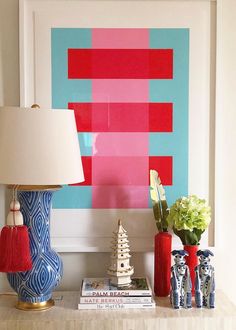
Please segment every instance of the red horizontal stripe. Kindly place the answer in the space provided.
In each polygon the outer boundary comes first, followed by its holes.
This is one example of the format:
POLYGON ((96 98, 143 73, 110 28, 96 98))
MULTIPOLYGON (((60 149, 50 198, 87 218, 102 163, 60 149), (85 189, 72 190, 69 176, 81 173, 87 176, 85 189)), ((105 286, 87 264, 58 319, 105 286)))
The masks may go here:
MULTIPOLYGON (((149 156, 148 159, 149 165, 149 169, 155 169, 159 174, 162 180, 162 184, 167 185, 173 185, 173 156, 149 156)), ((104 172, 105 177, 104 182, 100 177, 98 182, 92 182, 92 175, 96 161, 93 164, 93 158, 95 157, 90 156, 82 156, 82 161, 85 179, 83 183, 73 184, 72 186, 76 185, 83 186, 90 186, 95 183, 99 185, 107 186, 114 185, 115 180, 114 175, 109 175, 109 171, 108 173, 105 169, 104 172)), ((116 157, 115 156, 111 158, 115 161, 112 162, 117 166, 121 166, 120 169, 124 167, 124 163, 128 161, 129 162, 133 159, 141 160, 145 158, 145 156, 137 157, 127 157, 129 156, 120 157, 122 156, 116 157)), ((94 158, 98 159, 99 157, 101 163, 103 158, 105 163, 109 157, 104 157, 100 156, 94 158)), ((140 182, 132 181, 132 185, 140 185, 140 182)), ((111 173, 114 169, 110 168, 111 173)), ((127 185, 130 185, 130 182, 127 182, 127 185)), ((148 179, 148 174, 147 177, 148 179)))
POLYGON ((68 78, 71 79, 173 79, 173 49, 68 49, 68 78))
POLYGON ((77 126, 77 130, 80 132, 171 132, 172 128, 173 116, 172 103, 69 103, 68 105, 69 109, 74 109, 77 126))

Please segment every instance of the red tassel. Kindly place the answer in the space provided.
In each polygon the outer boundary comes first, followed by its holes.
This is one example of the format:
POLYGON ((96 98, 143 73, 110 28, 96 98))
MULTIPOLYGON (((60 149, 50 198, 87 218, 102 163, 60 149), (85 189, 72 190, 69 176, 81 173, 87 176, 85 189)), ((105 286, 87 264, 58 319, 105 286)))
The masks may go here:
POLYGON ((23 217, 20 211, 20 203, 17 201, 16 196, 17 187, 15 186, 13 189, 13 200, 10 205, 10 211, 7 217, 7 225, 2 230, 0 237, 0 272, 23 272, 32 269, 32 262, 30 252, 30 248, 28 232, 28 227, 23 224, 23 217))
POLYGON ((1 232, 0 241, 0 272, 6 272, 11 268, 12 258, 12 251, 11 247, 12 243, 12 237, 13 227, 8 226, 4 226, 1 232))
POLYGON ((23 225, 24 226, 17 226, 14 228, 15 234, 14 240, 12 243, 12 248, 14 252, 12 258, 12 268, 11 272, 20 272, 27 271, 31 269, 32 269, 32 262, 30 252, 29 238, 28 234, 28 230, 27 226, 23 225))
POLYGON ((0 240, 0 272, 23 272, 32 269, 32 262, 30 254, 29 238, 28 233, 28 228, 24 225, 20 226, 5 226, 2 230, 0 240))

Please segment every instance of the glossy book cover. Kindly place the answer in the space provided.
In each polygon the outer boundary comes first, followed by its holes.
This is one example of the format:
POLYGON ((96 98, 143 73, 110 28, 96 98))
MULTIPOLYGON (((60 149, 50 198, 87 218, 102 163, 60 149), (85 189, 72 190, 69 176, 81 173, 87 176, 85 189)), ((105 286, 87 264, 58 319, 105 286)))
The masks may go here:
POLYGON ((82 283, 81 295, 84 296, 152 296, 152 290, 148 281, 147 278, 133 278, 131 284, 125 287, 117 287, 111 284, 110 278, 85 278, 82 283))

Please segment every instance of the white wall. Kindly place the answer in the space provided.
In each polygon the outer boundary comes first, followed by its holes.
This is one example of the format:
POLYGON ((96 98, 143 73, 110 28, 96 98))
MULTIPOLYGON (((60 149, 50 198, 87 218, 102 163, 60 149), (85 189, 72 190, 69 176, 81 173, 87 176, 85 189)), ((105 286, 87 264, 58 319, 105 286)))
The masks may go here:
POLYGON ((216 227, 216 270, 218 287, 224 288, 228 295, 236 302, 236 284, 235 280, 236 268, 235 256, 234 254, 236 226, 236 130, 235 126, 236 118, 236 107, 235 103, 236 83, 236 20, 236 0, 218 0, 218 17, 219 33, 218 56, 219 65, 218 70, 217 99, 218 103, 216 114, 216 227))
MULTIPOLYGON (((218 0, 219 26, 220 39, 219 48, 219 83, 217 91, 219 104, 216 115, 216 224, 217 230, 215 255, 214 262, 216 267, 217 287, 223 289, 232 300, 236 301, 236 283, 233 279, 236 272, 236 264, 234 255, 233 244, 235 237, 236 227, 235 222, 236 208, 235 197, 236 177, 235 173, 236 165, 236 131, 235 127, 236 115, 235 105, 236 73, 236 19, 236 0, 218 0)), ((0 105, 19 105, 19 96, 18 25, 18 0, 0 0, 0 105)), ((69 253, 63 255, 64 266, 65 270, 63 279, 60 289, 78 289, 82 276, 103 276, 109 263, 109 254, 105 253, 69 253)), ((153 254, 135 253, 131 262, 135 266, 136 276, 145 274, 152 277, 153 271, 153 254)), ((1 186, 0 191, 0 222, 4 223, 5 213, 5 192, 1 186)), ((5 276, 0 275, 0 291, 9 289, 5 276)))
MULTIPOLYGON (((0 0, 0 106, 5 105, 11 105, 15 106, 19 105, 20 98, 19 89, 19 47, 18 26, 19 22, 18 17, 18 0, 0 0)), ((4 187, 0 185, 0 224, 5 222, 5 191, 4 187)), ((0 290, 3 290, 8 287, 7 281, 5 279, 5 275, 0 273, 0 290)))

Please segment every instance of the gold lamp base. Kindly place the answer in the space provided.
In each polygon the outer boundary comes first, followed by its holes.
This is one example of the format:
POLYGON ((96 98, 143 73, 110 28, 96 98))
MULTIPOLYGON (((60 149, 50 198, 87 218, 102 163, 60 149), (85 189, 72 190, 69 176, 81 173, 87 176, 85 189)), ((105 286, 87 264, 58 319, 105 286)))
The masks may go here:
POLYGON ((53 299, 49 299, 48 301, 34 303, 19 301, 18 302, 16 306, 16 308, 21 310, 28 311, 41 311, 49 309, 55 305, 53 304, 55 304, 53 299))

